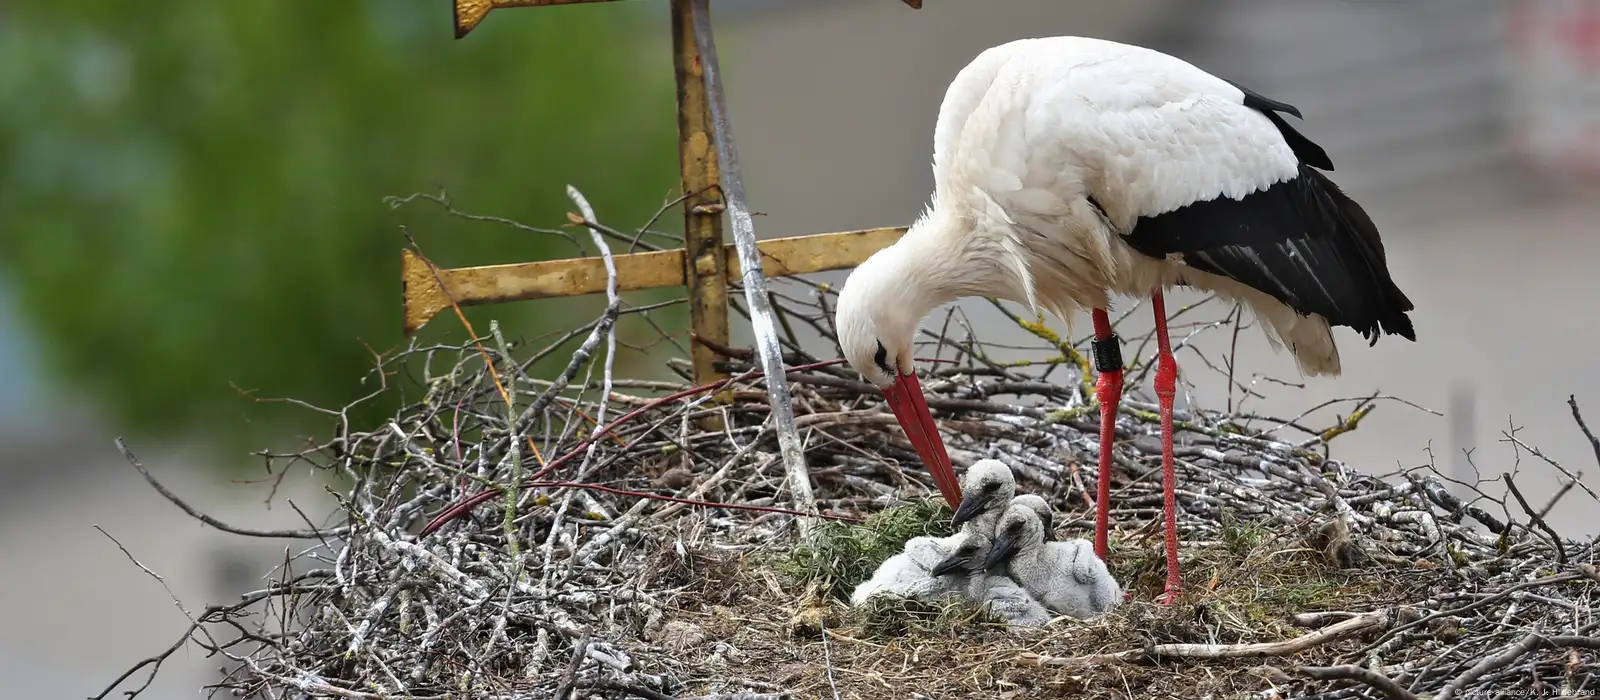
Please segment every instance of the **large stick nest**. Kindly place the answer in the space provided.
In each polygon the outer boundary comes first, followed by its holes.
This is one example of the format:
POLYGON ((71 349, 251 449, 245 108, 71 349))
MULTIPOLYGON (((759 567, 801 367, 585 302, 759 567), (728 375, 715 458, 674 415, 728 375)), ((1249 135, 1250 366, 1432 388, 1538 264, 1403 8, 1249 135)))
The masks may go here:
MULTIPOLYGON (((1586 695, 1600 692, 1595 544, 1560 538, 1541 519, 1548 493, 1493 499, 1475 483, 1452 482, 1427 465, 1374 477, 1329 458, 1326 444, 1370 415, 1373 401, 1352 401, 1347 417, 1275 419, 1240 411, 1180 410, 1177 422, 1178 529, 1187 591, 1177 606, 1151 604, 1161 585, 1159 441, 1154 405, 1131 393, 1119 415, 1110 566, 1133 600, 1090 622, 1061 619, 1040 630, 1009 630, 960 603, 846 606, 848 591, 911 535, 948 533, 948 508, 932 498, 927 474, 876 392, 837 364, 796 371, 788 376, 819 512, 829 519, 801 538, 763 386, 747 350, 720 348, 733 381, 714 396, 679 383, 612 378, 595 340, 643 309, 615 303, 602 320, 568 336, 591 338, 555 383, 528 377, 527 360, 550 353, 492 338, 462 347, 414 345, 381 358, 373 379, 409 402, 391 421, 359 430, 334 409, 332 438, 298 454, 263 453, 273 471, 311 466, 326 472, 339 496, 326 523, 300 532, 257 533, 208 522, 243 535, 302 536, 308 545, 238 604, 207 608, 177 647, 193 643, 228 660, 219 689, 261 698, 1119 697, 1388 698, 1586 695), (488 491, 488 501, 423 538, 418 531, 451 505, 488 491)), ((1000 363, 969 333, 936 338, 920 353, 941 357, 923 383, 957 465, 992 456, 1014 467, 1020 491, 1041 494, 1058 510, 1058 537, 1087 537, 1092 527, 1098 420, 1085 381, 1084 347, 1015 317, 1039 339, 1040 360, 1000 363)), ((795 367, 814 363, 792 329, 809 327, 831 343, 830 290, 816 284, 803 296, 778 295, 795 367)), ((120 681, 135 687, 165 656, 143 662, 120 681)), ((1223 320, 1190 324, 1195 329, 1228 328, 1239 319, 1231 309, 1223 320)), ((1129 373, 1131 390, 1149 369, 1138 353, 1129 373)), ((1570 478, 1560 496, 1595 497, 1570 478)))

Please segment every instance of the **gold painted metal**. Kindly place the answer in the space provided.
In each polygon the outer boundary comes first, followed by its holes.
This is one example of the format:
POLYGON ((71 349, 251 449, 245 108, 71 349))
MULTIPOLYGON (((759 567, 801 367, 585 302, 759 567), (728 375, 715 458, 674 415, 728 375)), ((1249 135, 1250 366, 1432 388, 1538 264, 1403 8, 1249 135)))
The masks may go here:
POLYGON ((517 7, 534 7, 616 1, 614 0, 454 0, 454 13, 455 35, 458 39, 465 36, 476 27, 489 12, 494 9, 517 7))
MULTIPOLYGON (((474 29, 492 9, 516 7, 532 7, 609 2, 617 0, 454 0, 454 21, 456 38, 462 38, 474 29)), ((914 9, 922 9, 922 0, 903 0, 904 3, 914 9)))
MULTIPOLYGON (((723 242, 721 217, 724 211, 716 146, 712 137, 710 112, 688 0, 670 0, 678 110, 680 169, 684 193, 685 249, 616 257, 620 290, 632 290, 682 285, 687 288, 692 326, 695 335, 725 345, 729 342, 728 281, 739 276, 736 252, 723 242)), ((604 290, 605 274, 599 257, 453 269, 437 269, 409 251, 403 251, 403 280, 405 287, 405 333, 411 334, 452 303, 440 279, 460 305, 466 305, 593 293, 604 290)), ((878 249, 898 239, 905 229, 877 229, 764 241, 759 244, 769 277, 855 266, 878 249)), ((455 37, 464 38, 493 9, 610 2, 615 0, 454 0, 455 37)), ((711 382, 726 376, 716 368, 717 355, 698 342, 691 347, 693 372, 698 383, 711 382)), ((908 6, 920 10, 923 0, 902 0, 908 6)))
MULTIPOLYGON (((687 290, 692 330, 696 334, 725 344, 729 342, 728 298, 726 256, 716 254, 723 248, 722 216, 725 208, 719 183, 719 165, 716 145, 713 139, 709 104, 691 16, 690 0, 671 0, 671 18, 678 111, 679 152, 682 187, 687 196, 683 203, 685 243, 682 274, 687 290)), ((721 380, 727 375, 716 367, 718 356, 709 348, 697 343, 690 348, 694 380, 701 384, 721 380)))
MULTIPOLYGON (((459 268, 435 268, 409 250, 402 250, 402 276, 404 283, 404 332, 410 336, 439 313, 451 307, 451 299, 463 306, 604 293, 607 279, 602 257, 592 257, 459 268)), ((818 234, 763 240, 758 245, 768 278, 855 267, 875 252, 899 240, 906 228, 878 228, 864 230, 818 234)), ((683 250, 667 250, 614 256, 620 292, 685 285, 687 275, 683 250)), ((742 273, 735 246, 726 244, 723 249, 724 290, 728 281, 740 279, 742 273)), ((721 338, 710 339, 725 344, 721 338)))

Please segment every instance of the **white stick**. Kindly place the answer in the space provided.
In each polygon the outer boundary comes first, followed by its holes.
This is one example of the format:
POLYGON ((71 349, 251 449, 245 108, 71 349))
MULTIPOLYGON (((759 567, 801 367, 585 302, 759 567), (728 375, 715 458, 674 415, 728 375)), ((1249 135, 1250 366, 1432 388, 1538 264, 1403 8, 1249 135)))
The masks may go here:
MULTIPOLYGON (((607 283, 608 315, 615 317, 619 311, 621 302, 617 289, 618 276, 611 250, 597 229, 598 221, 591 206, 583 194, 571 185, 567 185, 567 194, 580 209, 586 223, 586 227, 601 255, 607 272, 607 283)), ((612 391, 616 336, 614 323, 606 331, 607 346, 604 364, 602 393, 596 410, 595 423, 597 433, 605 424, 607 403, 612 391)), ((591 454, 600 441, 596 440, 588 447, 591 454)))
MULTIPOLYGON (((774 421, 792 495, 794 509, 810 513, 815 512, 815 504, 801 442, 796 425, 787 384, 786 372, 768 293, 752 217, 746 202, 736 148, 728 118, 716 49, 710 26, 708 0, 690 0, 692 27, 700 57, 721 174, 721 187, 732 224, 732 231, 740 262, 743 287, 768 391, 774 421)), ((810 518, 799 518, 798 523, 802 536, 808 535, 814 521, 810 518)))

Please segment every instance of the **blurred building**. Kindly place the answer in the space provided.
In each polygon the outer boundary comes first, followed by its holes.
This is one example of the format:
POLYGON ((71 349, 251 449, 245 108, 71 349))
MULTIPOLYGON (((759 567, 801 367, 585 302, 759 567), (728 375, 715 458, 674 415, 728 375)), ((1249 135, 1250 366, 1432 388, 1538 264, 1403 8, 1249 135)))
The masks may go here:
MULTIPOLYGON (((1496 434, 1511 419, 1529 427, 1521 436, 1593 473, 1590 453, 1565 413, 1568 392, 1588 401, 1600 424, 1600 381, 1586 357, 1600 335, 1588 318, 1587 262, 1600 256, 1594 204, 1549 192, 1563 177, 1532 179, 1510 146, 1516 118, 1526 119, 1513 96, 1531 80, 1506 51, 1509 23, 1504 4, 1487 0, 1413 0, 1403 3, 1290 0, 1149 0, 1088 4, 1044 0, 930 1, 919 12, 893 0, 714 0, 714 10, 750 198, 763 237, 906 223, 921 210, 931 188, 930 139, 939 99, 953 74, 982 49, 1018 37, 1079 33, 1165 49, 1303 109, 1306 134, 1326 145, 1338 167, 1334 178, 1364 200, 1384 231, 1396 275, 1417 303, 1418 344, 1389 340, 1374 348, 1344 335, 1346 377, 1282 395, 1267 407, 1292 412, 1326 398, 1382 391, 1442 410, 1451 406, 1450 386, 1464 386, 1479 423, 1452 428, 1445 420, 1387 403, 1335 452, 1367 472, 1422 463, 1429 443, 1443 465, 1454 448, 1476 442, 1486 474, 1510 468, 1496 434)), ((255 586, 254 577, 294 543, 241 541, 202 527, 148 490, 112 446, 112 433, 72 403, 46 401, 34 353, 0 295, 0 562, 0 683, 20 698, 92 695, 130 664, 166 646, 187 624, 159 585, 132 565, 93 525, 100 524, 167 581, 192 610, 255 586)), ((287 507, 262 508, 265 488, 223 482, 180 445, 134 446, 170 487, 227 521, 249 526, 299 526, 287 507)), ((146 698, 191 698, 217 661, 179 652, 146 698)), ((1278 376, 1293 376, 1292 364, 1251 337, 1243 361, 1278 376)), ((1571 496, 1554 523, 1573 534, 1600 529, 1571 496)), ((323 503, 314 484, 298 484, 279 494, 303 503, 323 503)), ((531 21, 542 9, 498 12, 488 22, 531 21)), ((1527 463, 1529 496, 1555 488, 1527 463)), ((1207 381, 1195 370, 1196 402, 1214 406, 1207 381)), ((606 12, 604 5, 560 11, 606 12)))

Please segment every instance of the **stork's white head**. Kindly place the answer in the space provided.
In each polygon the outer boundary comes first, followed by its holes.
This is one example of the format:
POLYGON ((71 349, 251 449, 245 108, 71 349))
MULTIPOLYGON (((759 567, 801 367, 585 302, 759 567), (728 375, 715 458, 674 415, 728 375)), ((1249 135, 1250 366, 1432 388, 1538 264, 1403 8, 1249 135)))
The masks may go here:
POLYGON ((945 299, 924 273, 930 267, 912 243, 915 230, 895 244, 874 253, 851 273, 841 291, 834 319, 840 345, 847 362, 869 382, 881 390, 894 414, 931 474, 942 495, 953 509, 959 506, 961 495, 959 484, 915 374, 912 347, 914 333, 923 316, 945 299))
POLYGON ((840 291, 835 320, 840 346, 848 363, 867 381, 882 389, 891 387, 900 376, 913 374, 912 341, 924 310, 914 301, 916 281, 905 278, 903 261, 905 250, 898 244, 879 250, 858 266, 847 279, 840 291))
POLYGON ((991 296, 1025 302, 1038 307, 1026 265, 1006 236, 975 233, 970 224, 935 207, 918 220, 898 242, 878 251, 857 266, 840 290, 835 323, 843 356, 862 377, 881 389, 892 387, 899 378, 913 374, 912 343, 921 320, 940 305, 968 296, 991 296))

